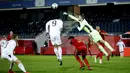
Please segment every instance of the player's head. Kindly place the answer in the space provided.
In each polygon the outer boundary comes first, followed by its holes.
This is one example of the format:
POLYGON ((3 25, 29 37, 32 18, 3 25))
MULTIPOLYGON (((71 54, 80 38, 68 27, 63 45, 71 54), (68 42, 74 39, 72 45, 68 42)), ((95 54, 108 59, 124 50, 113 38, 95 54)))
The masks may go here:
POLYGON ((99 31, 100 31, 100 27, 98 26, 96 26, 96 30, 99 31))
POLYGON ((13 39, 17 41, 18 39, 18 35, 14 34, 11 39, 13 39))
POLYGON ((71 44, 72 44, 71 40, 74 39, 74 36, 69 36, 68 39, 70 43, 71 44))
POLYGON ((68 39, 71 40, 69 39, 74 39, 74 36, 69 36, 68 39))
POLYGON ((13 31, 10 31, 10 35, 13 35, 13 31))

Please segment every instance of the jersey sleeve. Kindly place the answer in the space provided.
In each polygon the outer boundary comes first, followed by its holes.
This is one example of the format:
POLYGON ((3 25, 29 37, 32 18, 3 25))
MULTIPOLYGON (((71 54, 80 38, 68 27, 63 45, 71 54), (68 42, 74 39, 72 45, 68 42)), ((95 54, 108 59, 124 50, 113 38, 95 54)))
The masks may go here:
POLYGON ((6 48, 11 50, 12 52, 14 50, 16 46, 16 42, 15 41, 11 41, 10 43, 9 41, 6 48))
POLYGON ((72 19, 78 22, 80 22, 79 19, 74 16, 69 14, 68 16, 72 19))
POLYGON ((49 31, 48 27, 49 29, 49 22, 47 22, 46 25, 46 33, 50 32, 49 31))

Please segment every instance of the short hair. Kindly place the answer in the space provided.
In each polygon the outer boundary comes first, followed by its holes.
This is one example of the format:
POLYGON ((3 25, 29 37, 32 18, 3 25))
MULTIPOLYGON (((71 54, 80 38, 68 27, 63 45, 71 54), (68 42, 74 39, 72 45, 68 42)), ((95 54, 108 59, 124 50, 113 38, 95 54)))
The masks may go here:
POLYGON ((13 33, 12 39, 14 39, 19 35, 14 34, 13 33))
POLYGON ((74 39, 74 36, 69 36, 68 40, 69 39, 74 39))

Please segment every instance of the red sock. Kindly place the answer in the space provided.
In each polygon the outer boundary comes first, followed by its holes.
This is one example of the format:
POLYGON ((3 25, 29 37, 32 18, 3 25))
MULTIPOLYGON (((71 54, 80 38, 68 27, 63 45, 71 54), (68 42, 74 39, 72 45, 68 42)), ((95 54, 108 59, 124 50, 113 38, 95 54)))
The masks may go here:
POLYGON ((84 61, 87 66, 90 67, 88 60, 85 58, 84 61))
POLYGON ((100 59, 102 59, 103 53, 104 52, 100 52, 100 59))
POLYGON ((75 56, 76 60, 81 64, 79 65, 83 64, 80 58, 78 57, 80 56, 75 56))
POLYGON ((97 58, 100 56, 100 52, 99 52, 96 57, 97 58))

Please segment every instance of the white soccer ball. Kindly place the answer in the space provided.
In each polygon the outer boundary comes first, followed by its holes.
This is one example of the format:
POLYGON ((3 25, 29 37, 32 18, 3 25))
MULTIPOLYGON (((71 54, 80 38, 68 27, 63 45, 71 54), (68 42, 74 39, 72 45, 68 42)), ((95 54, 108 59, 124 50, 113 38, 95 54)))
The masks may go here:
POLYGON ((57 9, 58 8, 58 4, 57 3, 53 3, 52 6, 53 9, 57 9))

